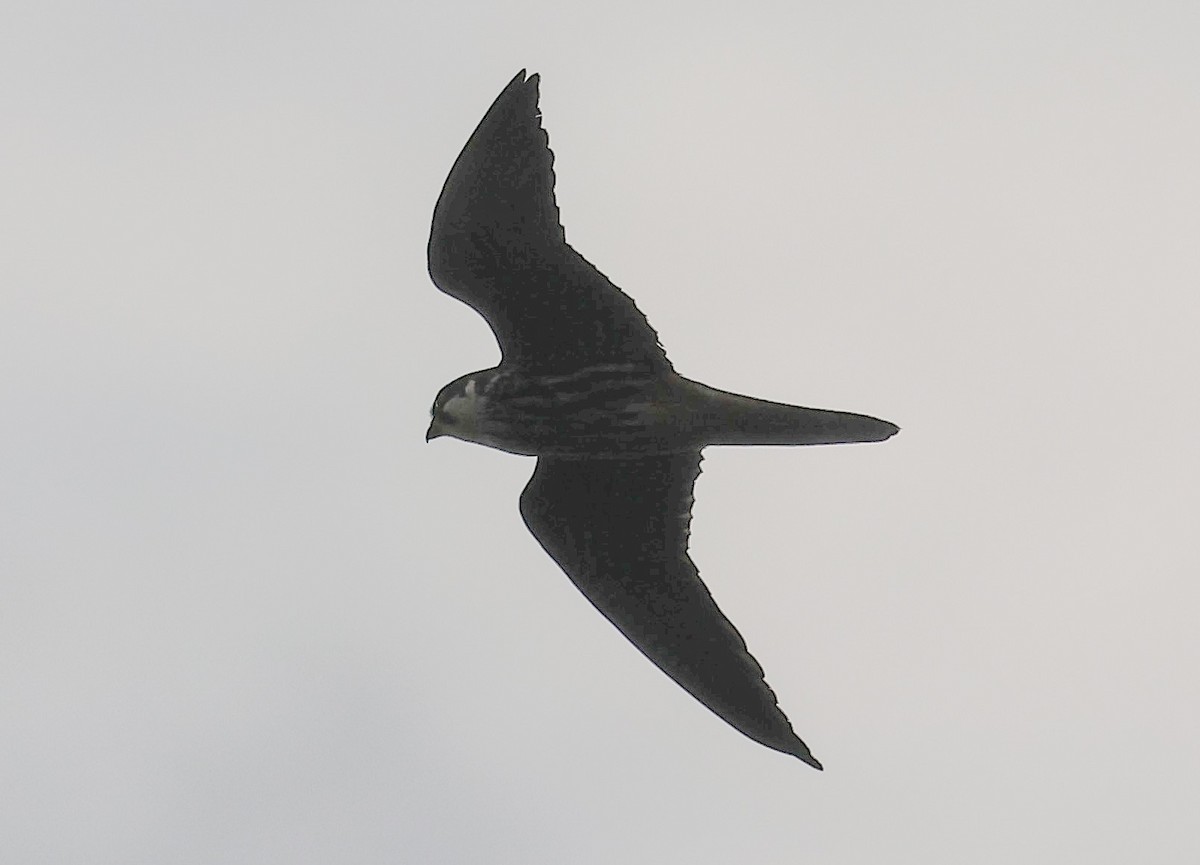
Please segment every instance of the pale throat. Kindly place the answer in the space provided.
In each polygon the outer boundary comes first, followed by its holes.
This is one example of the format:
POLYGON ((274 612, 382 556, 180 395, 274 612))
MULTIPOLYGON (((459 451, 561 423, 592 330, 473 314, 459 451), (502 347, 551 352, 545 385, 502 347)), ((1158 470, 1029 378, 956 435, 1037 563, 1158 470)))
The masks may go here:
POLYGON ((482 414, 485 397, 480 393, 475 379, 469 379, 466 384, 462 394, 450 397, 443 406, 443 410, 457 419, 463 425, 469 429, 477 428, 482 414))

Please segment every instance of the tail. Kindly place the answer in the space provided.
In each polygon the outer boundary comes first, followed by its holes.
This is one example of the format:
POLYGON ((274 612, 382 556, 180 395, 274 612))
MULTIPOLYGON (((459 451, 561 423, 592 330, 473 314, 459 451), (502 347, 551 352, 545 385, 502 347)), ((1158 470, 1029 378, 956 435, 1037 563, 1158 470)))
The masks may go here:
POLYGON ((691 394, 695 416, 695 431, 701 433, 707 443, 719 445, 810 445, 883 441, 897 433, 900 428, 890 422, 861 414, 793 406, 721 391, 695 382, 688 383, 696 388, 691 394))

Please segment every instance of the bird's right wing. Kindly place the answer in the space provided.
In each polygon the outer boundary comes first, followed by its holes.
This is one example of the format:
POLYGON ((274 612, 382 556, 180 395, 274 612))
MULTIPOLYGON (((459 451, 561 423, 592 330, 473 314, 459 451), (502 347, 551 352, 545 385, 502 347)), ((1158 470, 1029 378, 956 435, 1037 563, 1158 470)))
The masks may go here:
POLYGON ((572 459, 540 457, 534 474, 521 496, 521 513, 531 532, 594 606, 646 656, 696 698, 743 734, 769 747, 793 755, 820 770, 821 765, 795 733, 740 634, 717 606, 687 554, 693 484, 699 473, 699 452, 628 459, 572 459))
POLYGON ((428 248, 428 264, 433 281, 443 291, 473 307, 487 320, 501 347, 505 363, 537 374, 561 374, 600 364, 631 365, 651 372, 671 369, 653 329, 631 299, 567 244, 554 194, 553 156, 538 111, 538 76, 521 72, 510 82, 483 117, 452 167, 435 208, 428 248))

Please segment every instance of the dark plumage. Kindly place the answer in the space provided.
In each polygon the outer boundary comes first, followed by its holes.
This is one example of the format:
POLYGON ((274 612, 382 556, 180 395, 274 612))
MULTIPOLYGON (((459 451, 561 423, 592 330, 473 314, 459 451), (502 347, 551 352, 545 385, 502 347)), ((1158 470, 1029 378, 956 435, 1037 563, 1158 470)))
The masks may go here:
POLYGON ((821 768, 779 707, 740 634, 718 608, 687 554, 693 484, 699 472, 700 450, 710 444, 821 444, 886 440, 898 430, 893 424, 864 415, 791 406, 720 391, 676 375, 653 330, 631 300, 566 243, 554 197, 553 159, 537 108, 537 77, 519 73, 484 116, 452 168, 435 209, 428 251, 430 275, 439 288, 475 308, 487 320, 503 350, 499 366, 469 374, 444 387, 436 399, 427 439, 443 434, 539 459, 519 504, 527 527, 592 604, 656 665, 724 720, 754 740, 821 768))
POLYGON ((604 363, 634 364, 652 372, 672 369, 653 330, 632 301, 567 244, 554 197, 553 157, 538 112, 538 75, 526 79, 523 71, 512 80, 485 115, 452 168, 435 209, 429 246, 429 270, 439 288, 476 309, 488 321, 501 347, 504 362, 531 374, 564 372, 604 363))

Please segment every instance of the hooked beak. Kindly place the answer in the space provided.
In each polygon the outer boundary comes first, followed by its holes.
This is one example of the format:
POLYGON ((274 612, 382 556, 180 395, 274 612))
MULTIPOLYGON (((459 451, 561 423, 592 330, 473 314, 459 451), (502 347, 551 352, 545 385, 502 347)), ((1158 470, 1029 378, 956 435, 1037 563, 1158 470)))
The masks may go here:
POLYGON ((434 418, 431 422, 429 427, 426 432, 425 437, 425 441, 428 442, 435 438, 442 436, 444 434, 436 418, 434 418))

